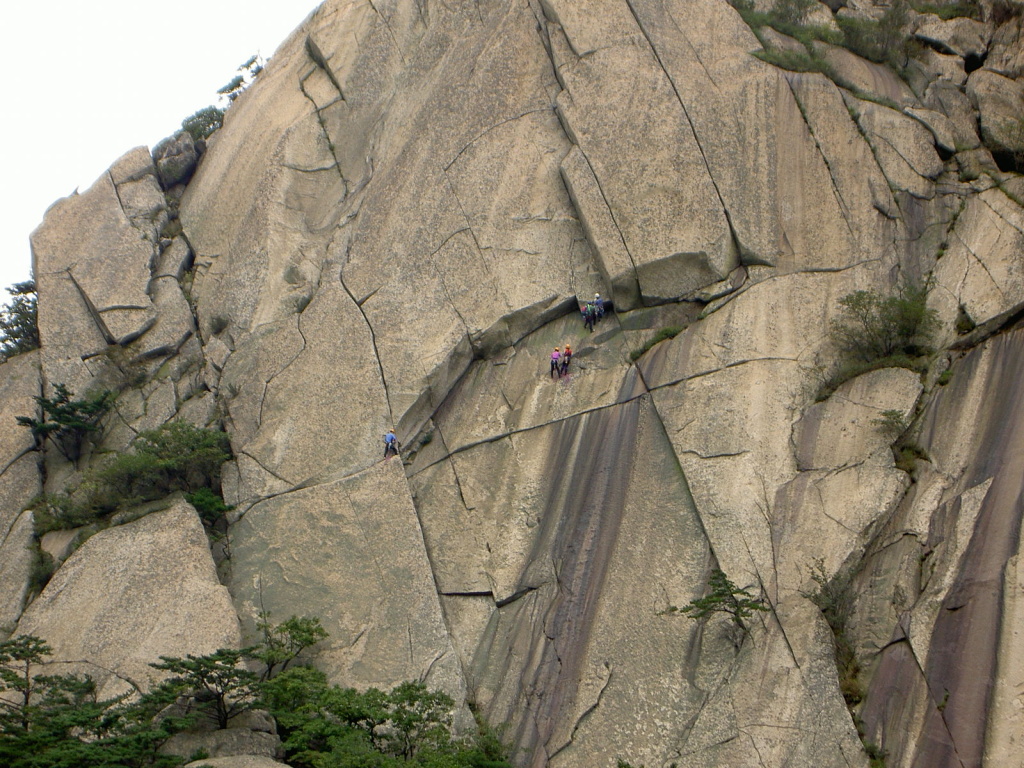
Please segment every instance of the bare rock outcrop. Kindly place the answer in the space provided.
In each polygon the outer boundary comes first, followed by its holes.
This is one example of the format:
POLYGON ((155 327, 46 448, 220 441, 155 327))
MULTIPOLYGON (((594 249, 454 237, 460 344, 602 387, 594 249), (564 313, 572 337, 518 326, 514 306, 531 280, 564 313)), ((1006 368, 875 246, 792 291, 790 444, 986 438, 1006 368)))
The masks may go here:
POLYGON ((56 573, 42 593, 27 609, 17 625, 17 633, 41 636, 53 649, 53 662, 75 662, 98 683, 101 698, 124 693, 130 684, 145 688, 162 674, 148 666, 162 656, 210 653, 220 648, 238 647, 240 640, 238 619, 226 589, 219 583, 204 530, 195 511, 180 499, 163 511, 153 511, 138 520, 101 531, 84 542, 56 573))
MULTIPOLYGON (((816 43, 827 72, 788 72, 750 54, 765 45, 799 55, 803 44, 774 32, 756 36, 733 6, 721 0, 391 4, 328 0, 298 28, 230 109, 187 184, 135 149, 86 192, 56 203, 32 238, 40 290, 41 380, 27 377, 16 409, 59 382, 78 392, 117 389, 113 409, 77 467, 44 448, 48 491, 57 492, 145 430, 175 419, 225 426, 234 456, 224 469, 228 540, 217 548, 222 588, 200 522, 184 503, 96 534, 66 559, 17 627, 43 635, 64 659, 87 659, 135 680, 158 653, 194 653, 257 639, 259 614, 318 616, 331 634, 313 658, 334 683, 385 688, 413 678, 450 693, 465 727, 470 703, 505 736, 517 768, 584 768, 619 759, 646 765, 864 767, 872 743, 899 766, 996 765, 1011 759, 1021 723, 1012 669, 1019 666, 1017 400, 1024 184, 1011 129, 1021 54, 1018 16, 986 7, 982 20, 913 14, 906 31, 918 39, 900 73, 843 48, 816 43), (817 402, 822 383, 846 365, 830 331, 852 291, 891 296, 907 285, 926 285, 938 325, 933 354, 862 374, 817 402), (723 615, 695 622, 672 611, 703 595, 715 567, 765 603, 743 629, 723 615), (576 311, 595 292, 611 300, 592 334, 576 311), (548 376, 550 352, 573 346, 568 375, 548 376), (380 435, 396 427, 404 456, 383 461, 380 435), (843 623, 821 609, 825 589, 842 593, 843 623), (848 644, 854 663, 837 669, 837 641, 848 644)), ((21 496, 41 484, 25 435, 0 431, 13 497, 0 508, 4 532, 31 541, 21 496)), ((16 575, 0 618, 20 612, 24 578, 16 575)), ((865 0, 843 11, 867 23, 885 11, 865 0)), ((813 18, 835 23, 828 6, 817 5, 813 18)))

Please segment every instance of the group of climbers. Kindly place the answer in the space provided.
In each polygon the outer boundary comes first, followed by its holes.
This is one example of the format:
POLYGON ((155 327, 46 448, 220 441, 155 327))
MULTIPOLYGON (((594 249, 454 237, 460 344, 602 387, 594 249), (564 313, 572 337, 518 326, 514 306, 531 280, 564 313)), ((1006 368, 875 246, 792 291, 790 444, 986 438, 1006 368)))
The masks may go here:
MULTIPOLYGON (((556 346, 553 350, 550 357, 550 378, 562 378, 568 374, 573 353, 570 345, 566 344, 563 350, 556 346)), ((587 301, 581 309, 585 327, 592 332, 595 324, 604 317, 605 311, 604 302, 599 293, 595 293, 593 300, 587 301)), ((384 459, 399 455, 399 444, 393 428, 384 435, 384 459)))
MULTIPOLYGON (((587 301, 580 310, 583 318, 585 327, 592 332, 594 325, 605 315, 605 305, 599 293, 595 293, 593 300, 587 301)), ((560 377, 567 375, 572 356, 572 348, 567 344, 563 351, 556 346, 550 356, 550 378, 560 377)))
POLYGON ((567 344, 564 349, 564 351, 560 351, 559 347, 555 346, 551 356, 551 378, 564 376, 568 373, 569 365, 571 361, 572 353, 571 347, 567 344))
POLYGON ((585 303, 585 305, 580 310, 583 317, 585 327, 592 332, 595 324, 605 315, 604 303, 599 293, 595 293, 594 299, 585 303))

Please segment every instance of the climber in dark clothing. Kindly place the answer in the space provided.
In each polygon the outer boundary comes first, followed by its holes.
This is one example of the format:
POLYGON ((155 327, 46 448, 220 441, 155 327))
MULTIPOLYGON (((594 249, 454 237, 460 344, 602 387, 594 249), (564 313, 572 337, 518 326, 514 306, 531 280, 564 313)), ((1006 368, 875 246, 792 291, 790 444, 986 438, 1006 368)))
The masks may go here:
POLYGON ((570 345, 567 344, 561 358, 560 375, 564 376, 567 374, 572 355, 572 351, 570 345))
POLYGON ((384 435, 384 441, 385 445, 384 454, 384 458, 387 459, 391 455, 398 456, 398 441, 393 429, 384 435))
POLYGON ((581 310, 583 316, 585 327, 592 332, 594 324, 597 318, 597 313, 596 308, 588 301, 581 310))

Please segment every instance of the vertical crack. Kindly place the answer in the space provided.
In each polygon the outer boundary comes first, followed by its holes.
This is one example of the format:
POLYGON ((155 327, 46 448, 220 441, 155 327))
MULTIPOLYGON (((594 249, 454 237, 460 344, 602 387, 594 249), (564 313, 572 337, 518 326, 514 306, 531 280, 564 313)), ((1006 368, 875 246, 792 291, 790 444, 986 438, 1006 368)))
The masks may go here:
POLYGON ((384 389, 389 415, 390 422, 394 424, 394 413, 392 408, 388 384, 380 357, 380 354, 375 334, 373 327, 362 306, 357 300, 347 285, 344 278, 344 269, 342 266, 339 270, 339 281, 343 289, 362 316, 370 335, 374 353, 374 358, 377 364, 378 372, 384 389))
POLYGON ((849 208, 838 187, 832 167, 812 127, 804 106, 797 95, 789 76, 783 77, 801 115, 802 119, 827 170, 835 198, 843 215, 844 221, 851 237, 856 238, 853 225, 850 220, 849 208))
MULTIPOLYGON (((326 123, 323 117, 322 111, 315 101, 306 89, 306 79, 302 79, 299 84, 301 92, 311 103, 325 140, 334 163, 333 167, 337 170, 339 177, 343 184, 344 196, 341 202, 348 197, 350 193, 348 180, 344 176, 334 143, 330 136, 326 123)), ((330 81, 334 82, 332 76, 330 81)))
POLYGON ((662 70, 675 95, 694 137, 696 146, 700 154, 710 180, 719 200, 738 257, 742 252, 739 239, 732 221, 731 215, 722 195, 721 191, 713 174, 708 159, 693 121, 673 78, 666 68, 648 31, 640 19, 635 8, 635 0, 626 0, 626 5, 629 9, 638 27, 646 40, 655 59, 662 70))

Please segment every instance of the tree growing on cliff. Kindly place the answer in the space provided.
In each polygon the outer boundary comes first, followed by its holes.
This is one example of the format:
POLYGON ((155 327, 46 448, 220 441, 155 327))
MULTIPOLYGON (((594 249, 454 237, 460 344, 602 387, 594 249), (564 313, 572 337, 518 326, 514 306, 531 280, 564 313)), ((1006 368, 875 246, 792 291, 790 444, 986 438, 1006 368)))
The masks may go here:
POLYGON ((844 382, 869 371, 887 367, 901 367, 923 373, 927 366, 927 356, 933 353, 931 344, 938 325, 937 312, 927 306, 928 285, 907 284, 899 287, 892 295, 883 296, 874 291, 858 290, 839 299, 841 313, 830 325, 829 336, 839 354, 839 364, 831 374, 824 377, 817 397, 819 401, 828 397, 844 382))
POLYGON ((95 682, 91 678, 67 674, 43 674, 43 667, 53 650, 41 639, 31 635, 22 635, 0 643, 0 765, 10 768, 159 768, 180 765, 182 759, 159 754, 158 749, 175 730, 187 726, 187 721, 174 718, 154 719, 156 709, 147 695, 129 702, 125 696, 107 700, 98 699, 95 682))
POLYGON ((34 279, 24 282, 16 283, 6 289, 12 297, 11 301, 0 309, 0 362, 17 355, 40 347, 37 317, 37 295, 34 279))
POLYGON ((755 612, 764 612, 768 611, 763 597, 755 597, 746 589, 737 587, 720 569, 716 568, 710 572, 708 583, 708 592, 705 596, 692 600, 682 608, 671 606, 661 613, 666 614, 682 614, 694 619, 704 619, 716 613, 724 613, 730 617, 735 627, 744 635, 749 631, 745 620, 753 616, 755 612))
POLYGON ((48 438, 70 462, 76 462, 79 457, 83 441, 87 435, 99 430, 99 421, 108 410, 114 394, 105 390, 83 399, 75 399, 75 395, 62 382, 54 385, 54 396, 50 398, 39 396, 33 397, 41 410, 41 418, 21 416, 15 418, 17 423, 30 429, 40 444, 48 438))

